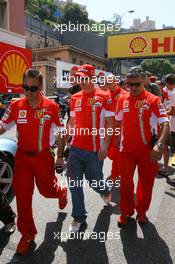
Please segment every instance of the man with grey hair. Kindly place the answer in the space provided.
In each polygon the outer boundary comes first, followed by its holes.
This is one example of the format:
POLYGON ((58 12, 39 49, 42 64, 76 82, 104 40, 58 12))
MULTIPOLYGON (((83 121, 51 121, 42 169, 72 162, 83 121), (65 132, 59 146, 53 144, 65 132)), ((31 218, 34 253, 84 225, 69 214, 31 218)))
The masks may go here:
POLYGON ((116 115, 117 126, 121 129, 121 135, 117 139, 118 142, 120 140, 119 166, 121 179, 120 194, 120 203, 121 215, 118 220, 119 227, 126 225, 130 216, 134 214, 135 208, 137 212, 137 221, 141 224, 146 223, 147 219, 146 212, 149 208, 151 200, 152 192, 154 181, 158 171, 158 160, 160 160, 163 152, 164 146, 167 140, 169 132, 169 124, 167 115, 160 98, 146 91, 144 85, 145 85, 146 75, 142 69, 135 69, 127 74, 127 81, 130 91, 128 94, 120 96, 118 100, 116 115), (160 136, 157 142, 152 142, 154 120, 156 119, 161 128, 160 136), (136 195, 136 204, 134 200, 134 187, 133 178, 136 167, 138 167, 138 181, 136 195))

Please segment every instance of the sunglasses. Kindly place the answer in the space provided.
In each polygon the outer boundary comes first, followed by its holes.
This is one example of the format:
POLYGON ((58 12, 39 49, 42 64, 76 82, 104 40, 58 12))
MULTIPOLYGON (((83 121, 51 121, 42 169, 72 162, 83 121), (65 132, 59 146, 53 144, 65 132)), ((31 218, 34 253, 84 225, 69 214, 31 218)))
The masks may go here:
POLYGON ((25 91, 36 92, 39 88, 39 86, 32 86, 24 85, 23 83, 22 87, 25 91))
POLYGON ((127 83, 129 87, 134 87, 135 86, 136 87, 140 87, 141 85, 141 83, 139 82, 131 83, 133 82, 129 82, 127 83))

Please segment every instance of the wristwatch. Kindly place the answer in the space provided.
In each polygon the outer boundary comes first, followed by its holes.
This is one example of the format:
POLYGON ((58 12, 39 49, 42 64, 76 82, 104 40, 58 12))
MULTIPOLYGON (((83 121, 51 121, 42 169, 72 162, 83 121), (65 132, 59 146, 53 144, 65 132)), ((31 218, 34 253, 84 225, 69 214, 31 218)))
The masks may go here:
POLYGON ((165 145, 166 144, 160 143, 155 144, 161 149, 164 149, 165 145))

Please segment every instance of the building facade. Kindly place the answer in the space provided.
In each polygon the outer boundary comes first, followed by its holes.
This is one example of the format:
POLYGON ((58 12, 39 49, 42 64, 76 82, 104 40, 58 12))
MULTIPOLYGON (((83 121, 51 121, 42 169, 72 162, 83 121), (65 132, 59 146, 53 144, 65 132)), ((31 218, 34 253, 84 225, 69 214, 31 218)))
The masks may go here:
POLYGON ((24 0, 17 0, 19 1, 11 0, 0 0, 0 41, 3 42, 20 47, 25 47, 26 45, 26 41, 24 25, 24 0), (18 12, 14 12, 14 10, 18 10, 18 12))

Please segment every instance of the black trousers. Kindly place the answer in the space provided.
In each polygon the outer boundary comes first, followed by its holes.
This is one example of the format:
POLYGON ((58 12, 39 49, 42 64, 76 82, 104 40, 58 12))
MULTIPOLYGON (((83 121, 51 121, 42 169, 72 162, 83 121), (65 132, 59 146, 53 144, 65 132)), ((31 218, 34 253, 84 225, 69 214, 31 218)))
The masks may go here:
POLYGON ((0 222, 1 220, 4 224, 13 223, 15 220, 16 215, 12 210, 12 209, 8 203, 6 196, 0 191, 0 222))

